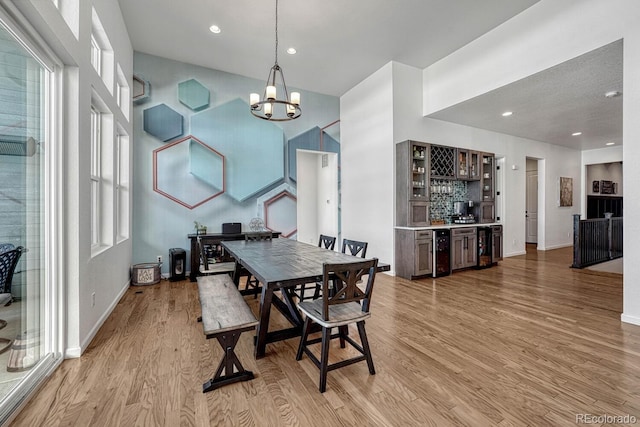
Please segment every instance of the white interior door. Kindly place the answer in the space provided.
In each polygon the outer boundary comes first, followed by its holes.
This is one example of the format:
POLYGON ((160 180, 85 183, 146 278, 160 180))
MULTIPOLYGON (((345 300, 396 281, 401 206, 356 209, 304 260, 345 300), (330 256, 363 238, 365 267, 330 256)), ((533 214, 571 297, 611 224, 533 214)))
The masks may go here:
POLYGON ((297 240, 316 245, 320 234, 338 237, 338 159, 336 153, 331 153, 303 150, 297 150, 297 240))
POLYGON ((527 171, 526 192, 526 243, 538 243, 538 170, 534 171, 527 171))

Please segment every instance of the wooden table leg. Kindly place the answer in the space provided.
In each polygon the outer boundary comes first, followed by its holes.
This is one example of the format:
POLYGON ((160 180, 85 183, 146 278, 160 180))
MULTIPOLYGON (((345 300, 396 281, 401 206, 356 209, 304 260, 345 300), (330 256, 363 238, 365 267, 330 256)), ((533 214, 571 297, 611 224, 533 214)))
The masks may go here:
POLYGON ((255 347, 255 357, 256 359, 264 357, 267 341, 267 335, 271 308, 273 296, 273 290, 268 288, 267 286, 263 286, 260 304, 259 322, 256 334, 257 339, 255 347))
POLYGON ((243 330, 248 329, 240 329, 235 331, 229 331, 221 334, 217 334, 216 337, 224 351, 223 357, 213 377, 203 384, 203 393, 209 392, 225 385, 241 381, 247 381, 254 378, 253 372, 245 370, 236 354, 234 350, 243 330))

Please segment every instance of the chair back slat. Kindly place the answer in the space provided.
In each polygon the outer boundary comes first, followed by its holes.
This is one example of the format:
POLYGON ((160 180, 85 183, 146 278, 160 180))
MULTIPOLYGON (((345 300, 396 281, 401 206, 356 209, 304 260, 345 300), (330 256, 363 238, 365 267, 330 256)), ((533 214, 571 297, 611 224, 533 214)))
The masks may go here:
POLYGON ((200 236, 197 236, 197 244, 199 252, 201 269, 205 271, 209 270, 209 260, 207 256, 205 248, 200 236))
POLYGON ((334 250, 336 241, 336 237, 324 235, 322 233, 319 238, 318 247, 324 248, 330 250, 334 250))
POLYGON ((322 284, 323 306, 323 319, 329 322, 329 306, 339 304, 343 304, 353 302, 360 302, 362 307, 362 312, 368 312, 377 267, 378 259, 374 258, 375 259, 352 263, 338 263, 340 264, 327 263, 323 264, 323 280, 322 284), (362 281, 364 275, 369 275, 363 290, 358 284, 362 281), (333 291, 329 292, 330 284, 333 284, 333 291))
POLYGON ((342 253, 348 253, 354 256, 359 256, 365 259, 368 243, 366 242, 347 239, 343 239, 342 246, 342 253))
POLYGON ((272 240, 272 232, 268 231, 269 232, 254 232, 246 233, 245 236, 245 241, 263 241, 272 240))
POLYGON ((21 245, 13 249, 0 254, 0 293, 11 293, 11 285, 15 269, 24 249, 21 245))

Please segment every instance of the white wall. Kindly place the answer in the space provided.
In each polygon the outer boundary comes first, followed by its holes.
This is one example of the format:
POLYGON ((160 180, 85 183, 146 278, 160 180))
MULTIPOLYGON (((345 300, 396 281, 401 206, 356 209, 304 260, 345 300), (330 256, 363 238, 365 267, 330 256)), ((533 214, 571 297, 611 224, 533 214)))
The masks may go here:
MULTIPOLYGON (((64 134, 65 164, 64 186, 66 199, 59 202, 64 203, 65 251, 64 258, 66 274, 66 339, 65 352, 67 357, 80 356, 128 286, 132 247, 130 238, 106 250, 97 256, 91 257, 89 167, 90 161, 90 134, 89 113, 91 102, 92 90, 96 92, 113 114, 113 128, 106 130, 114 134, 116 123, 123 127, 129 136, 133 135, 131 120, 121 111, 113 94, 117 92, 112 88, 108 88, 90 64, 90 46, 92 7, 96 10, 113 50, 114 64, 119 64, 131 88, 133 68, 133 51, 117 0, 80 0, 71 14, 65 12, 69 21, 78 26, 71 29, 52 1, 30 0, 21 0, 13 2, 43 38, 65 65, 62 124, 64 134), (95 293, 95 306, 92 306, 92 293, 95 293), (77 18, 69 19, 74 14, 77 18)), ((108 71, 115 74, 115 69, 108 71)), ((67 0, 66 5, 73 3, 67 0)))
POLYGON ((317 174, 317 153, 308 152, 303 150, 297 150, 297 231, 297 240, 303 242, 311 244, 317 244, 318 237, 319 233, 318 228, 318 199, 317 195, 318 191, 317 174))
POLYGON ((338 237, 338 153, 327 153, 303 150, 297 150, 297 223, 298 227, 297 240, 307 243, 317 245, 320 234, 338 237), (326 167, 322 166, 323 156, 327 156, 328 162, 326 167))
POLYGON ((603 195, 598 191, 597 193, 593 191, 593 181, 597 181, 606 180, 611 181, 617 184, 617 192, 611 196, 623 197, 623 187, 622 183, 623 175, 623 168, 621 162, 616 162, 614 163, 604 163, 591 165, 587 165, 585 186, 587 191, 586 195, 603 195))
MULTIPOLYGON (((589 165, 594 165, 604 163, 622 162, 623 158, 623 146, 613 146, 600 149, 582 151, 582 165, 583 185, 581 194, 585 194, 581 201, 581 208, 582 218, 586 218, 586 195, 591 189, 591 183, 587 176, 587 169, 589 165)), ((620 186, 623 186, 624 178, 620 179, 620 186)))
POLYGON ((317 181, 317 207, 319 214, 317 226, 318 234, 322 234, 330 236, 338 236, 338 204, 339 200, 338 187, 338 157, 337 153, 322 153, 316 155, 317 181), (323 156, 327 157, 327 165, 323 167, 323 156))
POLYGON ((394 258, 393 253, 394 184, 393 167, 395 151, 393 137, 393 105, 392 64, 389 63, 343 95, 340 100, 341 123, 341 195, 342 217, 342 237, 369 242, 367 257, 378 257, 382 263, 392 263, 394 258))

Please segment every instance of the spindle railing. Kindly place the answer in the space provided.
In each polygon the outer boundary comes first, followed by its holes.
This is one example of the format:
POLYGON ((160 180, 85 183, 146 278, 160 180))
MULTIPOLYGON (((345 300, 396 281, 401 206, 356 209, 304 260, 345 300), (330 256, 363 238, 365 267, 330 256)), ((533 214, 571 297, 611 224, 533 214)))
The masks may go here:
POLYGON ((623 253, 623 218, 619 217, 613 218, 609 212, 602 218, 581 220, 579 214, 574 214, 573 230, 574 234, 573 253, 573 268, 581 268, 617 258, 622 257, 623 253))

